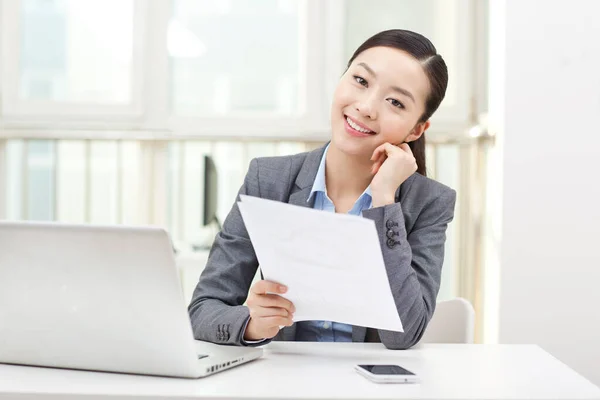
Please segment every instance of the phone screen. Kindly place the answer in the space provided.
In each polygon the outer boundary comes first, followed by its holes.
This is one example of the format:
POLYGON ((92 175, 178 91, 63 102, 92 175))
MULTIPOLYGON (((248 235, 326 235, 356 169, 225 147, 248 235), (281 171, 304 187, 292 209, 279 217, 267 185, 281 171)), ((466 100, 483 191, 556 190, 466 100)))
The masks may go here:
POLYGON ((364 369, 369 372, 375 375, 413 375, 415 374, 397 365, 359 365, 359 367, 364 369))

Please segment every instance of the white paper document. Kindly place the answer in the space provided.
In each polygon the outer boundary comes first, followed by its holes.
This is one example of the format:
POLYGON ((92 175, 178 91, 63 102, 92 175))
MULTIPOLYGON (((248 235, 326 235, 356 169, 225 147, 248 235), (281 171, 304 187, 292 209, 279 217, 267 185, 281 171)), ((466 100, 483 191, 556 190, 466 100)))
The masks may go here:
POLYGON ((295 305, 294 321, 315 320, 324 320, 380 329, 404 332, 391 291, 374 221, 359 216, 331 213, 260 198, 241 195, 241 200, 238 204, 265 279, 287 285, 288 291, 282 295, 295 305))

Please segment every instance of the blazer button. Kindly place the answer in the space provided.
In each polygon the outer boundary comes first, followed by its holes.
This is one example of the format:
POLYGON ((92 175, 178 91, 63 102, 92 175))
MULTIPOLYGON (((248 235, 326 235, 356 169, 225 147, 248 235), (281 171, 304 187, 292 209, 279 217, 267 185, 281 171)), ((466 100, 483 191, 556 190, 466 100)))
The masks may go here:
POLYGON ((398 226, 398 223, 392 220, 388 220, 386 223, 386 227, 389 231, 390 230, 393 228, 398 226))
POLYGON ((389 229, 386 233, 386 234, 388 238, 388 239, 392 239, 393 237, 397 235, 398 234, 391 229, 389 229))
POLYGON ((392 239, 388 239, 387 242, 387 244, 388 248, 393 249, 391 248, 395 247, 395 246, 400 244, 400 242, 392 239))

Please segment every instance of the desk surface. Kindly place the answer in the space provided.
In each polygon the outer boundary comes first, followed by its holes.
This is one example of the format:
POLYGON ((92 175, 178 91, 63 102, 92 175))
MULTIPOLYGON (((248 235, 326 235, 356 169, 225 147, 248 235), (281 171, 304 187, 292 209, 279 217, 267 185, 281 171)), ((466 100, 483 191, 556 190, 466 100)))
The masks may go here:
POLYGON ((202 379, 192 380, 15 366, 0 364, 0 399, 69 398, 122 398, 129 397, 155 399, 169 398, 268 399, 278 398, 309 399, 396 399, 402 398, 423 399, 477 398, 586 399, 600 399, 600 389, 536 346, 530 345, 456 345, 426 344, 407 351, 388 351, 380 344, 274 342, 265 347, 265 354, 261 359, 202 379), (396 363, 420 375, 421 384, 378 384, 368 381, 353 370, 356 363, 396 363))

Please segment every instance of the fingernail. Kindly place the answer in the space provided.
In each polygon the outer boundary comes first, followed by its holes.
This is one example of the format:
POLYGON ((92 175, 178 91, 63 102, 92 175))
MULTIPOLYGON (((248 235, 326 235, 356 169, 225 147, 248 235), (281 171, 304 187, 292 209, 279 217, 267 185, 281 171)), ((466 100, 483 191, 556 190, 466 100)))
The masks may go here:
POLYGON ((280 285, 279 288, 279 292, 281 293, 285 293, 287 291, 287 287, 283 285, 280 285))

